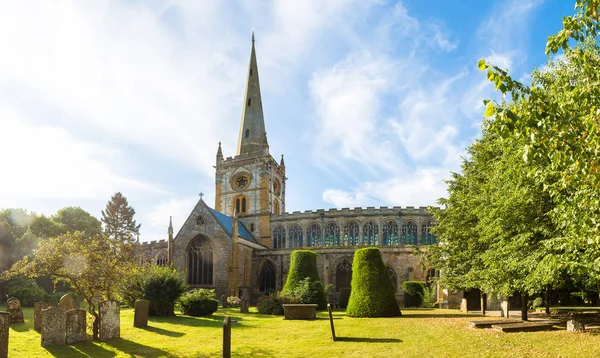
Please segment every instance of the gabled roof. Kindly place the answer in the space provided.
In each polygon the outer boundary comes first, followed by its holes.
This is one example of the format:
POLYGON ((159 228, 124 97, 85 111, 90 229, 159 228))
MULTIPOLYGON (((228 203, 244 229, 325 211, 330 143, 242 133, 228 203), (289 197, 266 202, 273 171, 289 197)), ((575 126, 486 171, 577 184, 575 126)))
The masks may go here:
MULTIPOLYGON (((233 218, 229 216, 207 206, 217 221, 218 221, 228 234, 229 236, 233 236, 233 218)), ((254 243, 259 244, 259 243, 256 239, 244 225, 242 222, 238 221, 238 236, 246 240, 254 243)))

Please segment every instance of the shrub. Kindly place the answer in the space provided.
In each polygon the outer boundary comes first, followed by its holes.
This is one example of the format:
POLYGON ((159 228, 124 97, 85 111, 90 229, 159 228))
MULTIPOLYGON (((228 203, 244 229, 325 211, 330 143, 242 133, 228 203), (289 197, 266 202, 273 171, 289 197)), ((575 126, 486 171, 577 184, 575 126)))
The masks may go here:
POLYGON ((339 302, 340 308, 347 308, 351 292, 351 288, 341 288, 340 291, 339 298, 339 302))
POLYGON ((287 304, 300 303, 299 297, 293 296, 270 295, 264 296, 259 300, 257 307, 258 312, 263 314, 278 315, 284 315, 283 304, 287 304))
POLYGON ((241 301, 238 297, 234 296, 230 296, 232 297, 227 297, 227 304, 229 307, 236 308, 240 307, 241 303, 241 301))
POLYGON ((33 279, 18 279, 16 280, 12 280, 8 282, 7 289, 7 293, 9 297, 14 297, 19 299, 23 307, 33 307, 35 302, 39 302, 43 301, 47 294, 33 279))
POLYGON ((307 250, 294 250, 291 255, 291 259, 290 268, 285 285, 282 291, 283 295, 296 295, 299 290, 306 290, 304 298, 309 301, 304 303, 318 304, 318 309, 325 309, 327 305, 327 299, 322 284, 318 275, 318 271, 316 263, 316 255, 313 251, 307 250), (308 283, 302 282, 308 278, 308 283))
POLYGON ((422 281, 405 281, 402 286, 404 293, 404 299, 406 307, 422 307, 423 303, 426 288, 427 290, 426 282, 422 281))
POLYGON ((179 301, 183 314, 191 316, 207 316, 217 311, 218 307, 218 301, 214 298, 215 294, 214 290, 208 289, 194 289, 181 295, 179 301))
POLYGON ((529 301, 530 305, 532 309, 536 309, 540 307, 544 306, 545 303, 542 297, 536 297, 533 301, 529 301))
POLYGON ((351 285, 351 292, 346 314, 351 317, 386 317, 401 316, 401 312, 395 299, 395 293, 394 288, 382 259, 379 249, 375 248, 365 248, 355 251, 351 285))
POLYGON ((435 286, 430 284, 429 286, 425 286, 424 288, 423 295, 423 304, 422 302, 423 307, 429 308, 433 308, 435 307, 437 302, 436 299, 435 294, 436 288, 435 286))

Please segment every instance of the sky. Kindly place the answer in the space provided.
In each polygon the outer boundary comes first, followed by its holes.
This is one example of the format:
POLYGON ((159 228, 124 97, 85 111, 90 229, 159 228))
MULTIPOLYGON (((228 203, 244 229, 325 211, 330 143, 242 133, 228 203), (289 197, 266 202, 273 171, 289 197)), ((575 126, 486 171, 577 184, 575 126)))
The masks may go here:
POLYGON ((235 155, 251 44, 251 30, 255 31, 257 56, 266 126, 271 155, 278 160, 284 153, 287 173, 286 212, 346 207, 435 205, 438 198, 447 196, 445 181, 452 171, 458 171, 467 146, 480 135, 484 99, 498 96, 476 64, 482 58, 509 70, 513 76, 526 82, 530 72, 547 61, 544 50, 548 36, 560 30, 562 16, 573 14, 574 0, 398 0, 276 0, 66 1, 6 1, 0 3, 0 146, 3 164, 0 171, 0 208, 23 208, 39 214, 51 215, 65 206, 80 206, 98 218, 112 194, 121 190, 135 210, 143 241, 165 239, 170 215, 177 233, 203 192, 205 202, 214 207, 214 160, 220 140, 226 157, 235 155))

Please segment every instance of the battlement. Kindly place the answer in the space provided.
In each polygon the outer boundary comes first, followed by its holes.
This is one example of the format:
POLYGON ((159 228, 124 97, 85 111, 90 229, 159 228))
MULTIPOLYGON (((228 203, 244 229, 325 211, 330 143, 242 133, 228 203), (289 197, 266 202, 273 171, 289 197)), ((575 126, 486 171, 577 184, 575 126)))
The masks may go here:
POLYGON ((154 240, 147 242, 141 242, 142 247, 143 246, 147 246, 159 244, 165 244, 168 242, 164 239, 160 240, 154 240))
MULTIPOLYGON (((360 207, 339 209, 333 208, 327 210, 323 209, 300 211, 296 211, 289 213, 285 213, 281 215, 271 217, 271 221, 283 221, 297 219, 316 219, 322 216, 326 218, 333 218, 347 216, 392 216, 415 215, 432 215, 428 211, 429 207, 420 207, 416 208, 412 206, 403 207, 397 206, 391 207, 383 206, 378 208, 372 207, 368 207, 364 208, 360 207)), ((431 207, 434 209, 439 209, 439 207, 431 207)))

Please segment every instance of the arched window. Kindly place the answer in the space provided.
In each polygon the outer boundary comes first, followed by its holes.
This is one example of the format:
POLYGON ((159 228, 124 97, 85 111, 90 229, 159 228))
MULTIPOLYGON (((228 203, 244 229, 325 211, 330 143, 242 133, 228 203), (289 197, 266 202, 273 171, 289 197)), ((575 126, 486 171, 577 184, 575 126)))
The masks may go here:
POLYGON ((277 249, 278 248, 285 248, 285 230, 283 226, 279 225, 274 227, 272 232, 273 240, 273 248, 277 249))
POLYGON ((168 265, 168 255, 167 251, 163 250, 161 250, 156 257, 156 265, 160 266, 164 266, 168 265))
POLYGON ((422 231, 421 244, 424 245, 431 245, 437 243, 437 239, 435 235, 431 233, 431 229, 433 225, 431 221, 428 222, 422 225, 422 231))
POLYGON ((416 245, 418 244, 417 229, 417 225, 412 221, 406 221, 402 226, 402 238, 401 243, 404 245, 416 245))
POLYGON ((394 292, 397 292, 398 290, 398 283, 397 274, 393 267, 389 266, 391 265, 386 265, 386 269, 394 287, 394 292))
POLYGON ((247 106, 250 107, 251 103, 251 98, 248 98, 247 102, 247 106))
POLYGON ((277 199, 274 200, 274 205, 273 214, 276 215, 280 215, 280 205, 277 199))
POLYGON ((322 234, 321 229, 319 225, 315 223, 314 223, 310 225, 309 226, 306 233, 307 241, 307 246, 321 246, 323 245, 322 234))
POLYGON ((245 197, 244 196, 240 196, 236 198, 235 203, 235 212, 236 214, 240 214, 247 213, 247 201, 245 197))
POLYGON ((198 236, 190 243, 188 250, 188 283, 191 285, 213 285, 213 248, 211 242, 206 237, 198 236))
POLYGON ((254 232, 255 228, 255 224, 254 223, 250 223, 250 231, 253 232, 254 232))
POLYGON ((201 226, 205 224, 205 220, 202 216, 198 216, 195 221, 195 225, 197 226, 201 226))
POLYGON ((342 243, 346 246, 353 246, 358 244, 359 238, 359 227, 357 223, 353 222, 349 222, 345 224, 344 229, 344 243, 342 243))
POLYGON ((269 293, 275 292, 276 274, 275 267, 271 261, 266 261, 263 265, 260 271, 259 276, 259 288, 260 292, 269 293))
POLYGON ((248 138, 249 136, 249 129, 246 129, 245 134, 245 138, 248 138))
POLYGON ((339 246, 340 244, 340 229, 338 225, 334 222, 330 222, 325 225, 324 246, 339 246))
POLYGON ((303 236, 301 227, 297 224, 293 224, 288 230, 289 234, 289 244, 291 248, 298 248, 302 247, 303 243, 303 236))
POLYGON ((377 223, 373 221, 368 221, 363 227, 363 237, 362 244, 371 246, 375 245, 379 245, 379 228, 377 223))
POLYGON ((339 262, 335 269, 336 275, 336 291, 340 291, 343 288, 351 288, 352 269, 352 265, 348 259, 344 259, 339 262))
POLYGON ((399 243, 398 226, 396 222, 392 220, 388 220, 390 221, 385 222, 383 226, 383 245, 398 245, 399 243))

